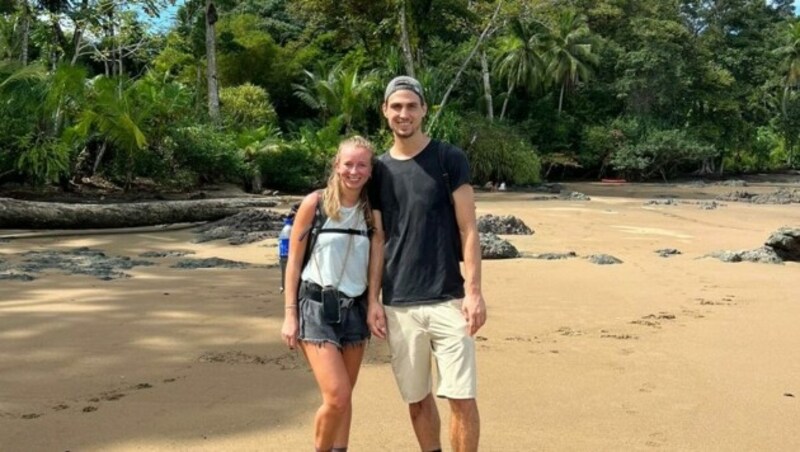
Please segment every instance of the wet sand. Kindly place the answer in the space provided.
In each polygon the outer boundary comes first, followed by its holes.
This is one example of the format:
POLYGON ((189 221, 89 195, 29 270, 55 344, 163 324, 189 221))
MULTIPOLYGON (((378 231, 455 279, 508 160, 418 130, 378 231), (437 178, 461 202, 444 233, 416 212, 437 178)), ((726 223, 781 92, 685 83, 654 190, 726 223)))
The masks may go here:
MULTIPOLYGON (((713 251, 757 248, 780 226, 800 227, 800 206, 729 203, 706 211, 693 202, 735 190, 767 192, 782 184, 766 183, 742 188, 680 184, 627 185, 571 184, 568 189, 590 194, 591 201, 531 201, 531 193, 478 193, 478 214, 515 215, 535 231, 533 236, 504 236, 524 254, 576 252, 580 257, 554 261, 523 259, 483 262, 483 283, 490 321, 479 333, 479 403, 483 420, 481 450, 800 450, 797 422, 800 417, 800 264, 725 263, 703 256, 713 251), (595 265, 580 256, 607 253, 624 261, 617 265, 595 265), (678 205, 644 205, 648 199, 677 198, 678 205), (682 254, 663 259, 654 251, 676 247, 682 254)), ((301 357, 285 348, 278 337, 283 313, 277 269, 260 267, 277 261, 274 240, 233 247, 222 241, 194 244, 191 230, 0 241, 0 266, 18 265, 27 251, 68 250, 84 246, 137 260, 142 252, 172 250, 195 251, 187 257, 147 258, 155 264, 123 270, 132 277, 106 281, 90 276, 44 271, 33 281, 0 281, 0 450, 5 451, 294 451, 311 450, 312 421, 319 399, 314 380, 301 357), (217 257, 256 264, 256 268, 187 270, 170 267, 182 258, 217 257)), ((415 439, 392 378, 385 343, 373 340, 355 392, 351 451, 416 450, 415 439)), ((448 418, 446 403, 441 403, 445 444, 448 418)))

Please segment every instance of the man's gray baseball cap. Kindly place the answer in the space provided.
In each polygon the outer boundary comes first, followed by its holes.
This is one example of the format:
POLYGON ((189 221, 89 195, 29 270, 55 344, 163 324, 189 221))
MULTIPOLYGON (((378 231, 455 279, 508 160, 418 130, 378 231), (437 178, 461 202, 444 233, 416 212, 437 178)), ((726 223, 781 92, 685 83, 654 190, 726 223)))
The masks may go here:
POLYGON ((413 92, 419 96, 422 104, 425 104, 422 86, 419 81, 412 77, 408 76, 398 76, 391 80, 386 87, 384 98, 385 103, 393 93, 400 90, 408 90, 413 92))

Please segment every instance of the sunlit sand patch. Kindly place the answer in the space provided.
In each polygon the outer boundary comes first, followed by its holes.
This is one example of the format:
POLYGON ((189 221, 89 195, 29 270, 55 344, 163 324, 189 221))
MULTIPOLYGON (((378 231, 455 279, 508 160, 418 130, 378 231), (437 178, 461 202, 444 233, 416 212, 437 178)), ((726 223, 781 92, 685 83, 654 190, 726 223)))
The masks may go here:
POLYGON ((592 209, 587 208, 571 207, 549 207, 547 208, 543 208, 538 210, 552 211, 569 212, 591 212, 594 210, 592 209))
POLYGON ((624 225, 612 225, 611 227, 633 234, 666 236, 684 239, 690 239, 694 236, 680 233, 675 231, 657 228, 652 228, 636 227, 624 225))
POLYGON ((53 244, 53 246, 72 248, 84 247, 95 248, 99 248, 108 245, 112 243, 110 238, 105 237, 103 238, 95 237, 91 238, 85 237, 79 237, 81 238, 76 238, 61 240, 53 244))
POLYGON ((630 203, 631 199, 627 198, 615 197, 603 197, 594 195, 592 198, 592 203, 615 204, 623 204, 630 203))
POLYGON ((16 330, 11 330, 0 332, 0 340, 24 339, 28 339, 37 336, 39 333, 36 331, 29 329, 22 330, 18 329, 16 330))

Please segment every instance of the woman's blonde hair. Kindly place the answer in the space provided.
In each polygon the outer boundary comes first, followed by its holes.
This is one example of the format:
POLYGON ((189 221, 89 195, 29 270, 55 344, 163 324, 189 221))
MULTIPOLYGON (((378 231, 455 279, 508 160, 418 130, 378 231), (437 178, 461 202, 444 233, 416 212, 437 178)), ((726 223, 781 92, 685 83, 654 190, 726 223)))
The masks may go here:
MULTIPOLYGON (((364 137, 356 135, 341 142, 338 148, 337 153, 332 162, 331 172, 325 189, 322 196, 324 210, 327 217, 340 221, 341 196, 341 178, 336 170, 337 165, 341 157, 342 150, 350 146, 368 150, 371 153, 370 164, 373 165, 375 152, 373 144, 364 137)), ((368 228, 371 228, 371 211, 368 198, 366 186, 361 189, 358 207, 362 209, 366 220, 368 228)))

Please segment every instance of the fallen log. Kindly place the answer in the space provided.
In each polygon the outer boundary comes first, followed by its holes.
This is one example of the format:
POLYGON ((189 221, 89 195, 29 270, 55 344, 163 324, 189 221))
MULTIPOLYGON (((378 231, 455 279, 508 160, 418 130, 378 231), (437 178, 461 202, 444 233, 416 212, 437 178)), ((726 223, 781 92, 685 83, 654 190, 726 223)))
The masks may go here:
POLYGON ((178 200, 105 204, 80 204, 25 201, 8 198, 0 198, 0 229, 93 229, 116 228, 158 225, 163 224, 188 223, 217 220, 234 214, 246 208, 267 208, 277 206, 277 201, 267 199, 237 198, 190 200, 178 200))

